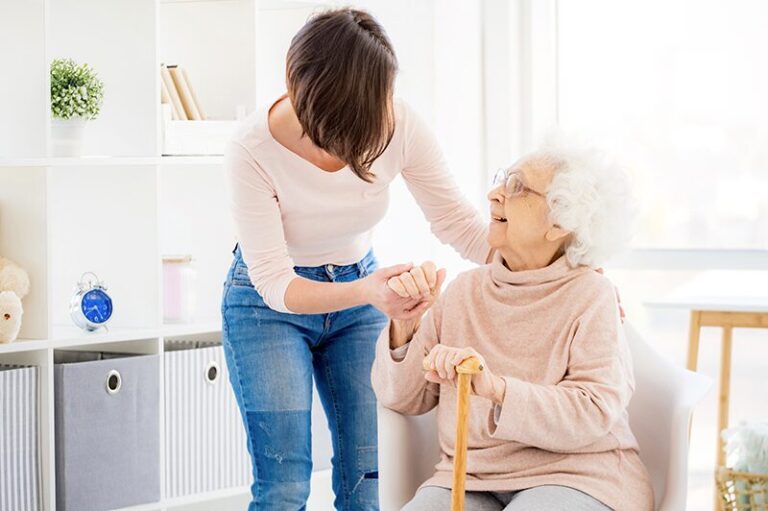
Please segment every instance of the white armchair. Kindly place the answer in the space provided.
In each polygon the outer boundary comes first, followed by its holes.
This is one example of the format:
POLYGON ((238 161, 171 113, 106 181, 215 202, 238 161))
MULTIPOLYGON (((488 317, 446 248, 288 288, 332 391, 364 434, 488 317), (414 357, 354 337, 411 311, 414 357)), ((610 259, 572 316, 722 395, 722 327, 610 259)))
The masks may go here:
MULTIPOLYGON (((679 511, 686 508, 689 424, 693 410, 711 387, 713 381, 706 376, 686 370, 673 364, 654 351, 631 325, 625 325, 625 331, 633 358, 636 386, 628 411, 632 429, 640 445, 641 457, 650 473, 654 491, 657 511, 679 511)), ((434 411, 418 417, 408 417, 379 406, 378 418, 380 505, 382 511, 399 511, 413 496, 419 485, 433 474, 439 455, 434 411)))

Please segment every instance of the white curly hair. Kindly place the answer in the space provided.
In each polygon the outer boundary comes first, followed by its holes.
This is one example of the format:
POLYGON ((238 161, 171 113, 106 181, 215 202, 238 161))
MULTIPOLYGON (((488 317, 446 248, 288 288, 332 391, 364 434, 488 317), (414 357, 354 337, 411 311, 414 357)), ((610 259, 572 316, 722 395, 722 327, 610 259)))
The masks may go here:
POLYGON ((568 263, 573 267, 581 265, 597 267, 624 248, 633 230, 636 209, 628 174, 602 151, 577 141, 573 136, 556 133, 551 135, 540 149, 526 158, 545 162, 553 165, 555 173, 546 193, 547 202, 550 209, 550 221, 571 233, 566 243, 565 252, 568 263))

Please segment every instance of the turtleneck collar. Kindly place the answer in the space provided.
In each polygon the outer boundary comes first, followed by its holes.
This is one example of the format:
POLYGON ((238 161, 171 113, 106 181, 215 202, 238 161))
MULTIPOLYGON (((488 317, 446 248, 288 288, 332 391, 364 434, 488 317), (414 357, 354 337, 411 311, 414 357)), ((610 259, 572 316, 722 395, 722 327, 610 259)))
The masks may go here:
POLYGON ((543 284, 563 279, 565 277, 571 277, 589 269, 585 266, 579 266, 575 268, 570 267, 565 255, 561 256, 549 265, 545 267, 537 269, 516 271, 511 271, 505 266, 503 257, 498 250, 494 255, 491 265, 491 276, 494 282, 498 284, 525 285, 532 285, 543 284))

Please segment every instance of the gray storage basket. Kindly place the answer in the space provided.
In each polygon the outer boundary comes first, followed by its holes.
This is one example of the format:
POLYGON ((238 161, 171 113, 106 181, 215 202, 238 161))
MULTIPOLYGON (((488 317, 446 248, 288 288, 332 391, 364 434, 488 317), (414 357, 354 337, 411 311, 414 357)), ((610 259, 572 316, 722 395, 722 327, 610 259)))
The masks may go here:
POLYGON ((38 367, 0 366, 0 510, 27 511, 36 511, 41 509, 41 499, 38 415, 38 367))
POLYGON ((55 382, 56 465, 57 511, 106 510, 159 501, 160 497, 159 424, 159 355, 134 356, 84 352, 56 352, 55 382))
POLYGON ((222 347, 216 343, 206 342, 167 341, 164 362, 165 369, 166 489, 166 497, 171 498, 214 491, 226 488, 245 487, 250 484, 250 462, 244 430, 237 405, 231 389, 222 347))

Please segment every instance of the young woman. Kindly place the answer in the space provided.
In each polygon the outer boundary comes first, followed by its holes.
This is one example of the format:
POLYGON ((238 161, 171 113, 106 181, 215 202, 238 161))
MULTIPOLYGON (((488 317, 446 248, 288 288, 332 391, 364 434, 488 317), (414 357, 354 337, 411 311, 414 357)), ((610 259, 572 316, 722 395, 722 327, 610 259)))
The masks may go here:
POLYGON ((376 400, 369 380, 377 338, 389 316, 405 320, 419 317, 428 308, 430 291, 438 284, 435 268, 404 265, 378 270, 371 248, 371 231, 387 212, 389 183, 400 173, 438 238, 472 261, 483 264, 490 258, 486 223, 457 189, 434 137, 416 114, 404 103, 392 97, 398 60, 382 27, 367 13, 346 8, 313 16, 295 37, 288 52, 286 68, 287 94, 249 117, 226 148, 226 173, 238 243, 225 284, 222 303, 223 341, 231 382, 244 420, 253 467, 252 510, 303 510, 310 488, 311 463, 311 411, 313 375, 326 413, 333 440, 333 486, 338 510, 378 510, 376 400), (398 294, 387 287, 387 280, 400 274, 398 294))

